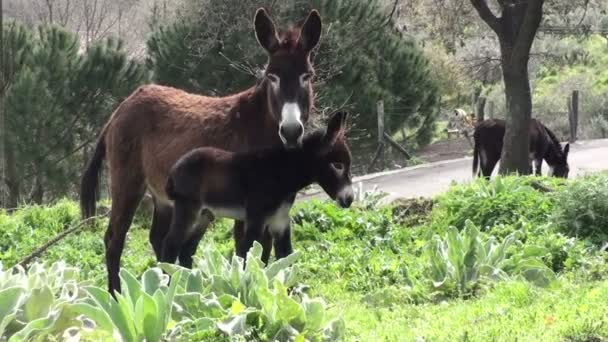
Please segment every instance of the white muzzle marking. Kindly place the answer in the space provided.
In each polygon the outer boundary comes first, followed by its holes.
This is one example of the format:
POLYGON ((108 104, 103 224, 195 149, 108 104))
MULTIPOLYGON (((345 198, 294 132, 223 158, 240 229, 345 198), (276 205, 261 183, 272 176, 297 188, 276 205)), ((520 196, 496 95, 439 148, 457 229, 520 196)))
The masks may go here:
MULTIPOLYGON (((286 102, 283 106, 281 112, 281 121, 279 127, 286 125, 299 125, 303 128, 304 127, 301 121, 301 116, 302 112, 297 102, 286 102)), ((282 134, 279 128, 279 135, 283 143, 288 143, 286 139, 282 134)), ((298 138, 298 143, 301 143, 303 138, 303 133, 298 138)))

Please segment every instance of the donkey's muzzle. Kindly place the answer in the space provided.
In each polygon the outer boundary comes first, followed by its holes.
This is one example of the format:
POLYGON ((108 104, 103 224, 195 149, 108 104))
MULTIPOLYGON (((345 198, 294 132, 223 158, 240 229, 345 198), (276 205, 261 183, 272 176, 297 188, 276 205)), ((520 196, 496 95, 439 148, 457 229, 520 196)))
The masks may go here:
POLYGON ((279 130, 279 134, 286 148, 296 148, 301 147, 304 131, 304 127, 299 123, 291 123, 289 124, 284 124, 280 126, 279 130))
POLYGON ((340 207, 345 208, 349 208, 353 202, 354 198, 354 194, 353 191, 351 187, 347 187, 339 192, 336 197, 336 200, 340 207))

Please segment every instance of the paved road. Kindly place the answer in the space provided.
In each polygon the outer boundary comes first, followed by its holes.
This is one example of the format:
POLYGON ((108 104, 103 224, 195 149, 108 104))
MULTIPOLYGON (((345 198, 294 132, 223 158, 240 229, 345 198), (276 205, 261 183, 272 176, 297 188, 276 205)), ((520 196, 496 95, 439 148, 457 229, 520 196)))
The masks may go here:
MULTIPOLYGON (((472 157, 444 161, 358 177, 353 180, 357 182, 363 182, 364 191, 377 186, 381 190, 400 197, 428 197, 447 190, 452 182, 461 183, 471 181, 472 177, 472 157)), ((601 170, 608 170, 608 139, 581 141, 571 145, 569 158, 570 172, 570 177, 601 170)), ((316 197, 327 198, 323 192, 300 196, 301 199, 316 197)), ((548 170, 547 164, 543 163, 543 174, 548 170)), ((498 172, 498 164, 493 173, 498 172)))

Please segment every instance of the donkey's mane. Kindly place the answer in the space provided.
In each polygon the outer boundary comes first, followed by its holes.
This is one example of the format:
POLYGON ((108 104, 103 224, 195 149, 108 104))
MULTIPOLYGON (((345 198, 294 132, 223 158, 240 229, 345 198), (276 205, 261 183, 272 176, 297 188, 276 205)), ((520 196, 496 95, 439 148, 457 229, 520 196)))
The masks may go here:
POLYGON ((563 150, 560 142, 553 132, 547 127, 543 124, 541 123, 542 126, 546 132, 552 142, 553 147, 559 155, 563 155, 563 150))

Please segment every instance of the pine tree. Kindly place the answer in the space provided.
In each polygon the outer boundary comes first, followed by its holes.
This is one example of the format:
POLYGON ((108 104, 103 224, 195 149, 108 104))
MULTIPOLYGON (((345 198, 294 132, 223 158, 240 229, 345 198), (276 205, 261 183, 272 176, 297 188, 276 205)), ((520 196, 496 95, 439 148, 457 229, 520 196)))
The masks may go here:
POLYGON ((17 24, 13 32, 27 38, 26 51, 22 54, 15 54, 11 61, 17 66, 6 92, 6 118, 7 142, 13 158, 8 164, 19 174, 6 183, 11 191, 11 206, 17 205, 19 200, 40 202, 46 197, 66 195, 78 178, 82 168, 82 148, 93 140, 115 105, 125 97, 147 78, 147 71, 144 65, 129 61, 119 41, 109 39, 91 46, 84 52, 79 52, 80 42, 77 35, 55 26, 41 26, 35 33, 17 24))
MULTIPOLYGON (((379 1, 357 0, 291 0, 273 3, 272 16, 282 24, 305 16, 311 8, 319 9, 323 18, 324 28, 323 37, 314 57, 317 74, 317 107, 335 108, 344 104, 356 113, 355 125, 371 133, 366 136, 375 140, 376 114, 376 102, 382 98, 386 107, 394 112, 387 124, 387 129, 394 132, 404 126, 412 132, 413 141, 423 144, 430 141, 434 127, 438 88, 429 75, 428 63, 415 43, 404 37, 394 29, 379 1)), ((268 1, 261 1, 215 0, 202 3, 192 0, 187 2, 175 23, 157 30, 148 42, 148 63, 157 82, 208 95, 222 95, 243 89, 254 82, 256 74, 266 61, 263 50, 258 47, 252 31, 251 18, 257 7, 267 5, 268 1)))

